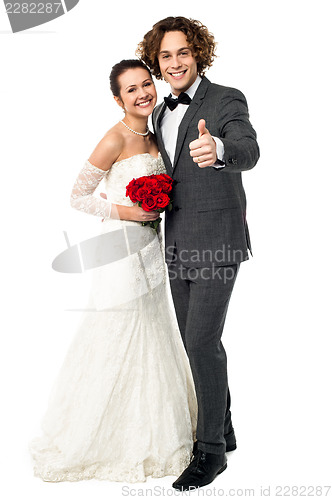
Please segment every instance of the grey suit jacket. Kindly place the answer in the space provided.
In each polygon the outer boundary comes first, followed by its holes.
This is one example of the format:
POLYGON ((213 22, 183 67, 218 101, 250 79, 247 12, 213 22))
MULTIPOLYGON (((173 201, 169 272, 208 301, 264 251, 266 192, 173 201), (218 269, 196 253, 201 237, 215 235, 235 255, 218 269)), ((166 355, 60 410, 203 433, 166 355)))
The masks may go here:
POLYGON ((248 248, 251 252, 250 238, 246 218, 246 199, 240 172, 253 168, 259 159, 259 149, 256 139, 256 133, 250 122, 246 100, 244 96, 239 90, 214 84, 204 76, 184 116, 179 128, 173 168, 162 141, 160 125, 165 106, 164 102, 155 108, 152 116, 154 129, 158 143, 168 174, 174 179, 172 211, 166 213, 166 233, 165 238, 166 260, 169 264, 176 257, 186 267, 205 267, 229 265, 248 259, 248 248), (206 121, 206 126, 211 135, 221 138, 225 148, 223 169, 219 170, 212 167, 200 168, 194 163, 190 154, 189 143, 198 138, 198 121, 203 117, 206 121))

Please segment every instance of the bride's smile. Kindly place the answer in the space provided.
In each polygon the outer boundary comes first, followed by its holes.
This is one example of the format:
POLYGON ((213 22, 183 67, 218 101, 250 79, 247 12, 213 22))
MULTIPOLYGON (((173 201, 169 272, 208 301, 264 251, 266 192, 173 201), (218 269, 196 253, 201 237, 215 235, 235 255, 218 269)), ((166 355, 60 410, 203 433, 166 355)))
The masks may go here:
POLYGON ((146 107, 150 106, 150 105, 152 102, 152 98, 148 100, 146 100, 142 102, 137 103, 136 106, 142 107, 146 107))

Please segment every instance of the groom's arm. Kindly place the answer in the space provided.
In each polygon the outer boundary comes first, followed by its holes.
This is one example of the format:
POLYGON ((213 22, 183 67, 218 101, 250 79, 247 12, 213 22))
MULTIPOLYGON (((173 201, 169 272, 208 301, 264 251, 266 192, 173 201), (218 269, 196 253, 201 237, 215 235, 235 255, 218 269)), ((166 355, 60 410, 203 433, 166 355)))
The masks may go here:
POLYGON ((218 125, 219 136, 224 146, 224 156, 223 160, 225 165, 222 171, 231 172, 235 173, 251 169, 255 166, 260 156, 259 147, 256 140, 256 133, 250 122, 247 102, 245 96, 237 89, 229 88, 224 91, 224 94, 219 102, 218 125))

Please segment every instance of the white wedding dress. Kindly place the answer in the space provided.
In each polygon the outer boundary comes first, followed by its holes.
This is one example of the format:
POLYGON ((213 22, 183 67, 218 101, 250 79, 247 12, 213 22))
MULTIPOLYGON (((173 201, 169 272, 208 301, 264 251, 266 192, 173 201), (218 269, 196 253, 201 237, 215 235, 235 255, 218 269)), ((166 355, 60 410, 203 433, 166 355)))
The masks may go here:
POLYGON ((145 152, 115 163, 106 173, 87 161, 75 183, 72 196, 72 206, 91 214, 104 217, 101 233, 127 234, 134 229, 135 247, 141 250, 131 253, 132 240, 126 238, 128 254, 120 259, 94 269, 89 301, 50 396, 49 406, 42 422, 43 435, 33 440, 30 445, 35 475, 46 481, 71 481, 93 479, 128 482, 143 482, 149 476, 179 475, 189 463, 197 421, 197 405, 193 381, 188 360, 166 289, 166 273, 163 247, 159 232, 138 222, 110 219, 110 202, 92 195, 97 186, 104 177, 108 201, 129 206, 134 205, 126 196, 126 185, 135 177, 166 172, 160 153, 158 159, 145 152))

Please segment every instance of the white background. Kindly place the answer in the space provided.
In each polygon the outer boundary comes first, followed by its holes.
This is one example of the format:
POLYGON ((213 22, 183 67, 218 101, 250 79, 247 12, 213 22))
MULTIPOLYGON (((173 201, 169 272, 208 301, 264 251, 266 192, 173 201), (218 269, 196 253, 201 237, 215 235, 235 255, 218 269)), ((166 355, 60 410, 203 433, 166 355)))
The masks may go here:
MULTIPOLYGON (((1 281, 3 292, 1 351, 1 489, 8 489, 4 498, 64 499, 89 498, 110 499, 113 492, 121 493, 122 484, 93 481, 51 484, 34 477, 27 449, 28 443, 39 431, 39 424, 46 407, 49 392, 74 333, 80 314, 67 309, 84 306, 89 286, 89 275, 63 275, 52 270, 51 262, 66 246, 63 231, 67 231, 71 244, 99 233, 100 220, 70 209, 69 197, 74 178, 102 136, 122 115, 110 94, 108 78, 112 65, 124 58, 134 57, 137 43, 156 21, 173 14, 200 19, 216 37, 219 56, 206 76, 214 82, 241 89, 247 97, 251 119, 258 136, 262 156, 254 170, 242 174, 248 200, 248 219, 255 257, 242 265, 230 306, 223 339, 228 355, 233 414, 239 449, 229 457, 229 468, 209 486, 223 489, 254 488, 258 499, 261 487, 271 486, 271 497, 277 485, 331 485, 331 295, 331 207, 331 82, 329 71, 331 60, 329 1, 234 1, 186 2, 181 8, 179 2, 119 2, 82 0, 71 12, 45 25, 13 35, 2 4, 0 9, 1 93, 1 281)), ((170 489, 164 494, 171 497, 173 476, 132 485, 131 496, 138 496, 140 489, 163 487, 170 489)), ((159 101, 168 93, 167 85, 158 82, 159 101)))

